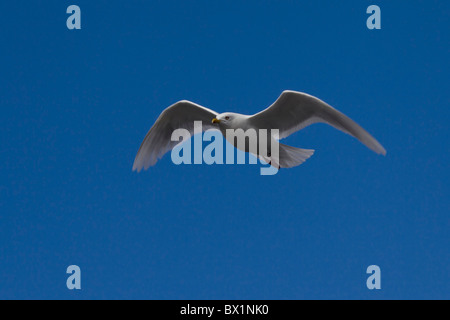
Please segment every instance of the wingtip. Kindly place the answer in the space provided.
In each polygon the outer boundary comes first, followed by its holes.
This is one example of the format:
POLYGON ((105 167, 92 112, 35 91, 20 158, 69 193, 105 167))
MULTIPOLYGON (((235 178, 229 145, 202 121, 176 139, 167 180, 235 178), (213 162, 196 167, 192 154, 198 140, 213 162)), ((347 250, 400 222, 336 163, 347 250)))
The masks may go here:
POLYGON ((380 155, 385 156, 386 156, 387 152, 383 147, 379 147, 381 148, 374 149, 373 151, 380 155))
POLYGON ((142 168, 139 168, 136 162, 133 164, 132 171, 132 172, 136 172, 138 173, 140 172, 142 168))
POLYGON ((379 144, 377 149, 376 152, 381 155, 386 156, 387 152, 385 148, 380 144, 379 144))

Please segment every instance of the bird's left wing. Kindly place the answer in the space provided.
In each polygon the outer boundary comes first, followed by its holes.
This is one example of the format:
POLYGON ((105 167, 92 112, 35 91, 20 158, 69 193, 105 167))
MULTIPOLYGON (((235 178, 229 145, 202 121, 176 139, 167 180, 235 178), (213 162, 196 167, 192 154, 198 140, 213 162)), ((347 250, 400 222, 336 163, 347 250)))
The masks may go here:
POLYGON ((155 165, 158 160, 178 143, 177 141, 170 141, 173 131, 180 128, 187 129, 192 135, 194 131, 194 121, 202 121, 202 128, 205 130, 216 128, 211 121, 217 116, 217 112, 188 101, 181 101, 174 104, 163 111, 149 131, 142 143, 134 161, 133 170, 140 171, 143 169, 147 170, 151 166, 155 165))
POLYGON ((268 129, 279 129, 279 139, 287 137, 293 133, 314 123, 326 123, 356 138, 365 145, 376 153, 385 155, 386 151, 380 143, 365 130, 355 122, 345 115, 321 100, 308 94, 292 91, 284 91, 278 99, 268 108, 254 115, 250 119, 256 127, 268 129))

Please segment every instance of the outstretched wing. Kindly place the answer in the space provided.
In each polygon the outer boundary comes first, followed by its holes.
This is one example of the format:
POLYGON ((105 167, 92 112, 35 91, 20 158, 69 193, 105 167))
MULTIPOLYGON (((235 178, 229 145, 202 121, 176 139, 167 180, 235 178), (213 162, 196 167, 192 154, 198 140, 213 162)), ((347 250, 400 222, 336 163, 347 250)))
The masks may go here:
POLYGON ((186 129, 193 135, 194 129, 194 121, 202 121, 202 126, 203 130, 215 128, 211 121, 217 116, 216 112, 196 104, 189 101, 180 101, 165 109, 158 118, 147 134, 141 145, 134 162, 133 169, 139 172, 143 169, 147 170, 151 166, 155 165, 158 160, 178 143, 177 141, 171 141, 171 137, 174 130, 181 128, 186 129))
POLYGON ((321 100, 308 94, 292 91, 284 91, 278 99, 268 108, 252 116, 251 120, 257 127, 269 129, 278 129, 280 134, 279 138, 281 139, 286 137, 297 131, 302 129, 314 123, 326 123, 356 138, 365 145, 376 153, 385 155, 386 151, 380 143, 359 125, 348 117, 321 100))

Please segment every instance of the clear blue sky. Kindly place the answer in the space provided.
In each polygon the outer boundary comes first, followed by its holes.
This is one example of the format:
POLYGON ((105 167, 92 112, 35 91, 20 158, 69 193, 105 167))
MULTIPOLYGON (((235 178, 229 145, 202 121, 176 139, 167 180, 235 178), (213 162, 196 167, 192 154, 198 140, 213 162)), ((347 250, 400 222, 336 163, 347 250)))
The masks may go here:
POLYGON ((0 298, 138 298, 161 299, 450 298, 449 260, 449 154, 449 1, 121 1, 79 1, 1 1, 0 35, 2 42, 0 54, 0 298), (284 171, 273 177, 261 176, 257 165, 173 165, 168 155, 148 172, 137 174, 130 170, 141 140, 162 110, 178 100, 188 99, 221 112, 230 111, 252 114, 270 105, 284 89, 302 91, 320 97, 361 124, 381 142, 388 151, 386 158, 375 154, 354 139, 326 125, 314 125, 284 141, 293 146, 316 149, 316 154, 302 166, 284 171), (82 7, 82 30, 70 31, 66 28, 66 8, 73 3, 82 7), (375 3, 382 9, 382 30, 370 32, 366 27, 366 8, 375 3), (74 263, 82 269, 82 290, 77 292, 66 289, 66 268, 74 263), (375 263, 382 270, 382 291, 369 291, 366 287, 366 268, 375 263))

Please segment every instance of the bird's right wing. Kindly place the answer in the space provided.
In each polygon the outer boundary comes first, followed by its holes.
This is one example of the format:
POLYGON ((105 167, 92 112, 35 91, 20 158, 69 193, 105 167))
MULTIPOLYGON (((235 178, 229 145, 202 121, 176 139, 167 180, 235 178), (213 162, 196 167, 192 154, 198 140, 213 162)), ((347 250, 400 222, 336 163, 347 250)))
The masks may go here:
POLYGON ((314 123, 326 123, 356 138, 365 145, 376 153, 385 155, 386 151, 380 143, 365 130, 355 122, 345 115, 318 98, 312 96, 304 93, 293 91, 284 91, 276 101, 268 108, 252 116, 251 120, 256 127, 268 129, 279 129, 279 139, 287 137, 293 133, 314 123))
POLYGON ((202 121, 202 127, 204 131, 213 128, 217 129, 217 126, 214 126, 211 121, 217 116, 217 112, 188 101, 181 101, 174 104, 163 111, 149 131, 142 143, 134 161, 133 170, 140 171, 143 169, 147 170, 151 166, 155 165, 158 160, 178 143, 177 141, 171 141, 171 137, 174 130, 181 128, 188 130, 192 135, 194 131, 194 121, 202 121))

